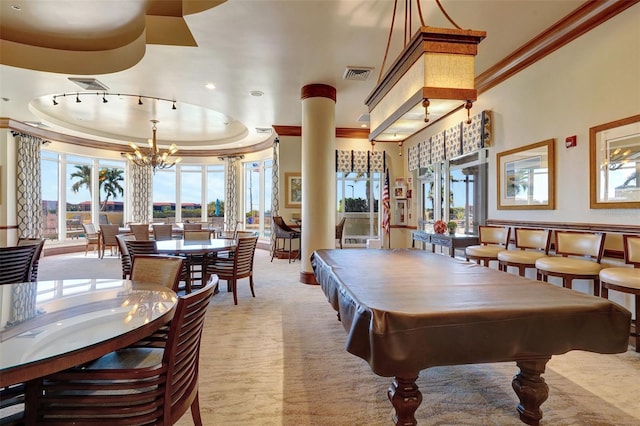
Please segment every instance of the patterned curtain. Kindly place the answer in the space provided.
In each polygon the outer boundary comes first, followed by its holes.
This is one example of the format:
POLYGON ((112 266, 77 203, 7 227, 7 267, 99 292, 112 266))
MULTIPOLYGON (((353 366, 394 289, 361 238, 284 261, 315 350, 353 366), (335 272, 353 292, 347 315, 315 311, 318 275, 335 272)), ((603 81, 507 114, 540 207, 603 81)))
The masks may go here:
POLYGON ((462 133, 461 129, 462 123, 459 124, 446 130, 445 133, 446 158, 449 159, 454 158, 461 155, 462 151, 462 133))
POLYGON ((132 209, 132 221, 139 223, 149 223, 152 217, 152 167, 138 166, 132 163, 129 163, 131 173, 132 191, 131 201, 132 209))
POLYGON ((364 151, 342 150, 336 150, 336 173, 348 173, 352 172, 359 173, 382 172, 384 171, 384 157, 385 151, 364 151))
POLYGON ((431 164, 436 163, 444 161, 445 157, 444 132, 431 136, 431 164))
MULTIPOLYGON (((273 143, 273 152, 272 159, 273 157, 272 176, 272 184, 271 217, 278 216, 279 214, 279 140, 276 136, 273 143)), ((275 231, 273 221, 271 221, 270 245, 272 255, 275 248, 275 231)))
POLYGON ((420 162, 420 143, 413 146, 409 147, 408 152, 408 170, 411 172, 419 168, 420 162))
POLYGON ((492 131, 491 126, 491 111, 483 111, 471 119, 471 123, 467 125, 465 121, 463 124, 463 154, 471 153, 485 147, 491 146, 492 131))
POLYGON ((17 215, 18 237, 23 238, 41 238, 42 234, 43 214, 42 216, 40 147, 44 141, 40 138, 30 135, 24 134, 12 133, 17 140, 17 153, 18 157, 17 170, 17 215))
POLYGON ((226 157, 227 165, 227 171, 225 175, 225 230, 232 230, 236 227, 238 211, 237 190, 237 185, 238 161, 245 157, 240 156, 238 157, 226 157))
POLYGON ((419 167, 428 167, 431 163, 431 147, 430 138, 419 143, 419 167))

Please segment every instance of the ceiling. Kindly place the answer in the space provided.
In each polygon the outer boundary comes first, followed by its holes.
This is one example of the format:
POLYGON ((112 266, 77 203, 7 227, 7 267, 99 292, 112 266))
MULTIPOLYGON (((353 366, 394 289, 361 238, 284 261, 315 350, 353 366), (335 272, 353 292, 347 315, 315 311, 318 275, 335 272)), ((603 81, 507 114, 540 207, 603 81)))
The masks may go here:
MULTIPOLYGON (((273 137, 272 126, 301 126, 300 89, 307 84, 324 83, 337 88, 336 127, 360 129, 362 115, 368 113, 364 101, 376 84, 385 52, 394 4, 392 0, 238 0, 218 1, 196 0, 1 0, 0 5, 0 117, 38 125, 64 134, 105 142, 120 150, 128 141, 145 142, 151 135, 151 120, 159 120, 157 134, 160 146, 176 142, 182 155, 192 151, 233 152, 266 147, 273 137), (349 66, 374 68, 366 81, 344 80, 343 75, 349 66), (84 90, 68 77, 96 78, 108 90, 84 90), (58 105, 53 105, 53 95, 67 94, 56 98, 58 105)), ((487 31, 476 58, 476 75, 481 74, 582 4, 579 0, 440 0, 447 12, 462 28, 487 31)), ((452 28, 434 1, 421 1, 425 23, 430 26, 452 28)), ((404 2, 400 2, 387 65, 395 59, 402 49, 404 2)))

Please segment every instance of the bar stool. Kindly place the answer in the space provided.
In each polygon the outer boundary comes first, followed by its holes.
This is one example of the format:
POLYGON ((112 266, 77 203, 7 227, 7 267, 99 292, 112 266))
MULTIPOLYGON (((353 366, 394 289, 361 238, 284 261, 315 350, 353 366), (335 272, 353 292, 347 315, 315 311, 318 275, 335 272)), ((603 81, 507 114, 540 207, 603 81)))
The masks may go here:
POLYGON ((593 280, 594 284, 593 291, 594 296, 599 296, 600 286, 599 273, 602 268, 600 263, 604 249, 605 233, 597 233, 574 231, 555 231, 555 252, 557 256, 544 257, 536 260, 535 265, 537 272, 537 279, 548 282, 548 276, 561 277, 563 286, 571 290, 573 279, 593 280))
POLYGON ((616 267, 604 268, 599 272, 599 276, 601 284, 601 297, 608 298, 608 289, 626 293, 635 295, 635 320, 631 321, 635 324, 635 332, 631 332, 631 336, 635 338, 635 351, 640 353, 640 333, 638 329, 638 320, 640 313, 640 235, 631 235, 623 234, 624 248, 624 256, 625 264, 633 265, 630 267, 616 267))
POLYGON ((498 255, 499 269, 507 273, 508 266, 517 267, 520 276, 524 277, 526 268, 535 268, 535 263, 537 259, 547 256, 549 251, 551 231, 550 230, 530 228, 515 228, 515 245, 516 249, 511 249, 499 252, 498 255))
POLYGON ((498 253, 507 249, 509 242, 510 228, 497 226, 479 226, 479 245, 473 245, 465 248, 466 261, 473 260, 478 264, 482 263, 485 267, 489 267, 489 262, 493 260, 498 260, 498 253))

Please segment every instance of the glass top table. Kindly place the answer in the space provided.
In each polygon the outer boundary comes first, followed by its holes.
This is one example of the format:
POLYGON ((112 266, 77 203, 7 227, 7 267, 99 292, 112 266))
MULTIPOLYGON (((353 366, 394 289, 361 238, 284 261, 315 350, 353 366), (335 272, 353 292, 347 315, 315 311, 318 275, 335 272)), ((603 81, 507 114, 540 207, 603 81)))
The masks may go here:
POLYGON ((24 382, 75 366, 90 361, 110 352, 132 344, 149 335, 171 320, 178 296, 170 289, 165 287, 119 279, 68 279, 14 284, 0 286, 0 387, 24 382))

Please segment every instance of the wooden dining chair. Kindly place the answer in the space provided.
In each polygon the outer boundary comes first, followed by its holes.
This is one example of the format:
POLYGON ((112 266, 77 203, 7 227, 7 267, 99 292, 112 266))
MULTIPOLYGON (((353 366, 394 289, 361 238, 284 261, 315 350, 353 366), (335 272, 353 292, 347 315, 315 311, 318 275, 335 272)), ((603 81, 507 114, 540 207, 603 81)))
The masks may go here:
POLYGON ((150 229, 148 223, 144 223, 142 224, 129 224, 129 228, 133 234, 136 240, 150 240, 150 229))
POLYGON ((31 272, 31 281, 36 282, 38 278, 38 273, 39 261, 42 255, 43 248, 45 243, 45 239, 39 238, 24 238, 20 237, 18 241, 18 246, 25 246, 34 245, 37 247, 34 253, 31 272))
POLYGON ((83 222, 82 226, 84 231, 85 243, 85 257, 87 254, 90 246, 94 246, 97 251, 100 256, 100 237, 99 233, 96 229, 95 225, 91 223, 85 224, 83 222))
POLYGON ((187 230, 185 229, 183 233, 183 237, 185 241, 205 241, 211 239, 211 232, 208 230, 187 230))
MULTIPOLYGON (((136 255, 159 255, 155 240, 124 240, 131 259, 132 265, 136 255)), ((177 291, 184 290, 185 293, 191 293, 192 289, 191 273, 191 269, 188 258, 182 257, 184 261, 180 277, 180 281, 183 281, 185 284, 183 289, 178 286, 177 291)))
POLYGON ((202 230, 202 223, 190 223, 187 222, 183 223, 183 230, 186 231, 197 231, 202 230))
POLYGON ((134 257, 132 262, 130 278, 134 286, 137 283, 154 284, 168 287, 177 293, 185 259, 177 256, 172 256, 152 254, 139 254, 134 257))
POLYGON ((167 240, 172 240, 172 224, 152 224, 154 238, 156 241, 167 240))
POLYGON ((131 256, 126 245, 126 240, 130 240, 136 238, 132 235, 117 235, 116 238, 118 244, 121 261, 122 274, 122 278, 126 279, 130 276, 131 272, 131 256))
POLYGON ((244 278, 249 278, 250 290, 253 297, 255 297, 253 275, 253 267, 255 251, 257 245, 258 235, 250 237, 238 238, 237 244, 230 257, 205 257, 204 275, 203 280, 207 281, 210 276, 215 275, 221 280, 227 280, 230 287, 233 294, 234 304, 237 305, 237 280, 244 278))
POLYGON ((32 271, 32 266, 35 254, 38 249, 38 245, 29 245, 25 246, 20 246, 0 247, 0 284, 11 284, 31 281, 32 271))
POLYGON ((119 225, 115 224, 101 224, 100 227, 100 241, 101 254, 100 258, 104 258, 106 248, 109 248, 111 251, 112 256, 113 254, 113 248, 118 249, 118 243, 115 237, 119 232, 119 225))
POLYGON ((202 289, 179 298, 173 318, 170 323, 166 345, 162 347, 131 347, 112 352, 91 363, 28 382, 25 409, 25 424, 85 424, 97 419, 106 424, 148 424, 173 425, 190 409, 193 423, 202 426, 198 393, 199 357, 202 332, 209 303, 217 283, 217 277, 212 277, 211 281, 202 289))

